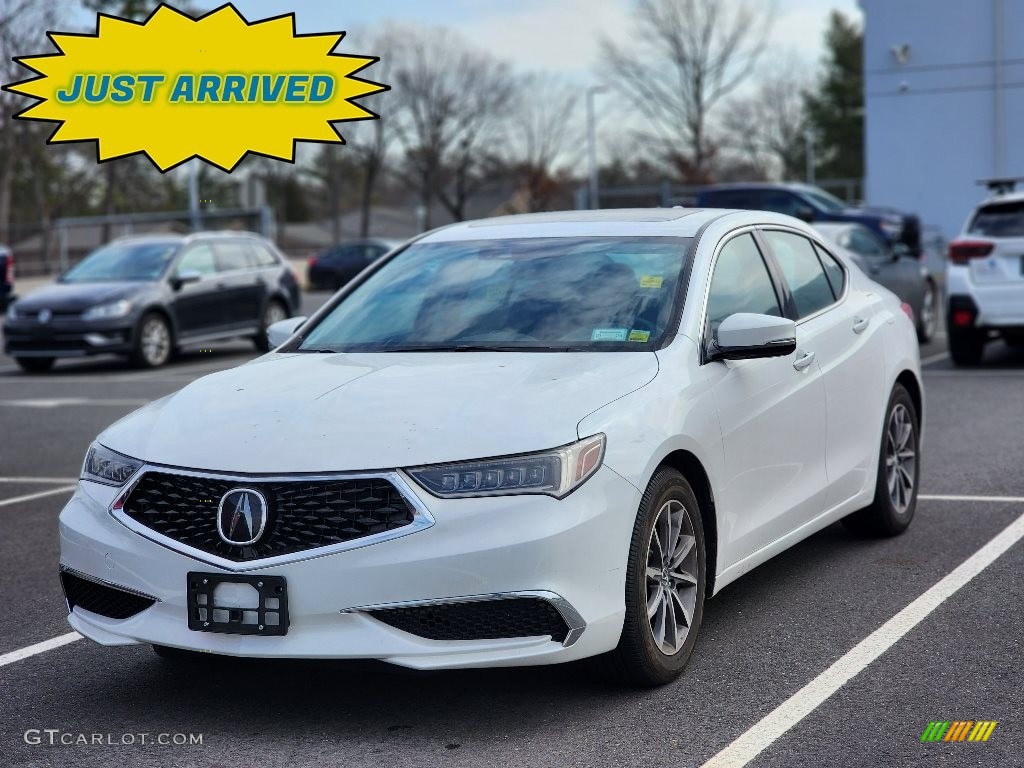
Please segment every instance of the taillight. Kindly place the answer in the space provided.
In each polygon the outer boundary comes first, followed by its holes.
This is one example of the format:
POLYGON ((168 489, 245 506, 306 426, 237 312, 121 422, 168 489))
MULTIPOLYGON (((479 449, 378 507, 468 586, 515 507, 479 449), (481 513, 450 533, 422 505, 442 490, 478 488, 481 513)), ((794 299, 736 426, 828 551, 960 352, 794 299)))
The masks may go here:
POLYGON ((914 316, 913 309, 909 303, 905 302, 901 302, 901 309, 911 321, 914 321, 914 316))
POLYGON ((5 278, 5 282, 12 286, 15 278, 14 257, 13 253, 9 253, 6 260, 5 278))
POLYGON ((314 256, 315 257, 310 257, 307 261, 307 269, 309 269, 313 268, 316 264, 318 259, 314 256))
POLYGON ((994 243, 984 241, 966 240, 958 240, 950 243, 949 248, 949 262, 960 265, 966 264, 971 260, 988 256, 994 250, 994 243))

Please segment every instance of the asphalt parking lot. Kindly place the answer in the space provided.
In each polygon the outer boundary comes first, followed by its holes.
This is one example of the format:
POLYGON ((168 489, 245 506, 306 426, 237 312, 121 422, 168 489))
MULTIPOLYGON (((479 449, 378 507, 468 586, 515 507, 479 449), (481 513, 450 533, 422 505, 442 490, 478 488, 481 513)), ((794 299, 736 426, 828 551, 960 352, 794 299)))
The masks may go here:
MULTIPOLYGON (((186 353, 164 370, 139 372, 108 361, 61 362, 51 375, 28 376, 0 356, 0 575, 4 605, 0 615, 0 766, 370 765, 433 766, 701 766, 721 754, 714 766, 1019 766, 1024 749, 1024 543, 1014 543, 956 591, 931 589, 1023 515, 1024 356, 993 347, 986 367, 973 371, 953 370, 940 340, 923 351, 927 405, 921 500, 912 529, 897 539, 863 542, 835 524, 730 585, 708 604, 701 638, 685 676, 654 691, 622 690, 599 681, 587 666, 415 674, 376 664, 207 659, 188 669, 163 664, 148 647, 104 648, 70 637, 57 575, 56 519, 74 484, 85 449, 101 428, 140 405, 176 390, 201 375, 239 364, 255 355, 242 341, 186 353), (932 596, 931 610, 888 646, 883 632, 873 658, 815 708, 814 680, 845 680, 847 654, 923 596, 932 596), (920 743, 925 727, 933 720, 999 721, 988 742, 920 743), (159 734, 201 736, 202 744, 153 744, 159 734), (750 743, 764 750, 745 763, 750 743)), ((310 309, 327 294, 307 294, 310 309)))

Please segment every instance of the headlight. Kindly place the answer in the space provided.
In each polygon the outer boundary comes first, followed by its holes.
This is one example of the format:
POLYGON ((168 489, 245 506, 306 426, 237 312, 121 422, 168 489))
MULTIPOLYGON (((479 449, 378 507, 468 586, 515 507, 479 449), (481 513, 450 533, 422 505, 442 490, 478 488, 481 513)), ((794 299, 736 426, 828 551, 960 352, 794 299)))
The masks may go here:
POLYGON ((126 300, 120 300, 112 303, 95 306, 83 312, 82 316, 83 320, 114 319, 124 317, 128 315, 132 306, 130 301, 126 300))
POLYGON ((139 460, 119 454, 97 443, 93 443, 86 454, 81 473, 81 479, 119 487, 125 484, 144 463, 139 460))
POLYGON ((548 451, 482 460, 414 468, 407 470, 410 476, 431 494, 444 498, 531 494, 541 494, 562 498, 584 483, 601 465, 605 447, 605 434, 598 434, 575 443, 548 451))

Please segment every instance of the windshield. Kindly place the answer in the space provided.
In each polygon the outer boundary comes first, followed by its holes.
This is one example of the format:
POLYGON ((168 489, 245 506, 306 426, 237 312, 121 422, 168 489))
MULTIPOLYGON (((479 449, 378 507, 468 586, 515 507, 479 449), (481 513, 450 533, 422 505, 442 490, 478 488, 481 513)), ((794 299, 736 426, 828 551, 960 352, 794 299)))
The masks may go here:
POLYGON ((62 276, 61 282, 153 281, 159 278, 180 244, 174 241, 157 241, 155 242, 113 243, 96 250, 62 276))
POLYGON ((690 238, 587 238, 539 238, 414 244, 396 256, 352 292, 304 338, 299 350, 311 351, 578 350, 652 350, 665 334, 672 312, 690 238))
POLYGON ((847 206, 842 200, 818 188, 805 188, 801 190, 804 195, 826 210, 832 212, 839 212, 845 209, 847 206))

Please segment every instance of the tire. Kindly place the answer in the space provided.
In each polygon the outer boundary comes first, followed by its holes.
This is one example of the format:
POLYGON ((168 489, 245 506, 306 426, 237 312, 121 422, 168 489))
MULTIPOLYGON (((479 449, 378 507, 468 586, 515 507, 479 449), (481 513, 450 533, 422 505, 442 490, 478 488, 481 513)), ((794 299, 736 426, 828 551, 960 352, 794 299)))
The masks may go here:
POLYGON ((252 338, 254 345, 259 352, 267 352, 271 349, 267 335, 267 329, 273 324, 290 316, 286 306, 279 299, 272 299, 267 302, 260 325, 260 332, 252 338))
POLYGON ((974 367, 979 365, 982 361, 984 353, 985 339, 983 333, 975 329, 952 329, 948 330, 948 340, 950 355, 955 365, 961 367, 974 367))
POLYGON ((922 298, 921 309, 917 314, 917 320, 916 327, 919 344, 927 344, 934 338, 938 322, 939 293, 936 284, 928 279, 925 284, 925 291, 922 298))
POLYGON ((174 342, 169 323, 163 315, 155 312, 149 312, 141 318, 136 330, 134 348, 130 358, 133 364, 142 368, 157 368, 166 364, 171 357, 174 350, 174 342))
POLYGON ((49 357, 16 357, 15 361, 22 370, 29 373, 41 373, 46 372, 52 369, 55 362, 55 358, 49 357))
POLYGON ((702 619, 706 585, 705 543, 699 503, 687 479, 675 469, 662 467, 655 474, 643 495, 631 538, 625 586, 625 616, 622 634, 617 648, 599 659, 606 673, 617 681, 633 685, 651 687, 669 683, 682 673, 694 648, 702 619), (683 558, 673 567, 665 567, 659 544, 663 538, 676 542, 675 556, 683 558), (656 601, 653 616, 648 611, 648 600, 653 597, 656 601), (674 642, 669 641, 673 623, 677 630, 674 642), (673 519, 673 533, 669 533, 666 522, 673 519), (685 574, 688 578, 672 578, 671 573, 685 574), (660 626, 663 643, 655 639, 660 626), (667 584, 673 592, 666 592, 667 584), (669 598, 674 593, 679 599, 669 598))
POLYGON ((844 526, 855 534, 868 537, 889 537, 902 534, 909 526, 915 514, 920 472, 919 419, 914 403, 907 390, 902 385, 896 384, 887 407, 879 455, 875 495, 871 505, 843 518, 844 526), (909 433, 904 432, 906 425, 910 427, 909 433))

